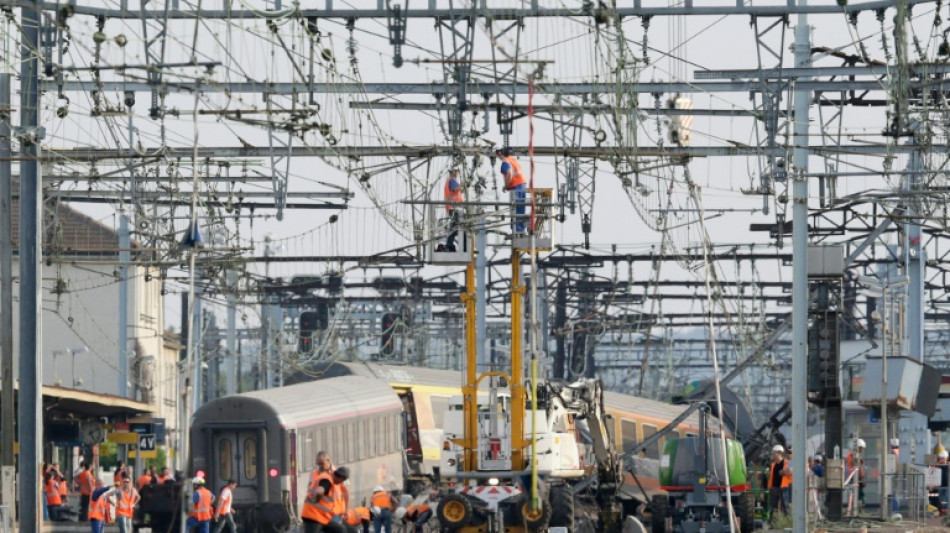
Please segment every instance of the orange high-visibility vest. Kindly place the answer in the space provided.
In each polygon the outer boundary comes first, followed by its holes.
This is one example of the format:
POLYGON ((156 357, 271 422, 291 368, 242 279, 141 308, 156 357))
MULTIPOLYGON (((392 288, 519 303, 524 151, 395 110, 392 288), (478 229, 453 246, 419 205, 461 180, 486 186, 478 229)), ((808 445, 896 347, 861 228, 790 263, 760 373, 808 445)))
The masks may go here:
POLYGON ((332 519, 334 514, 333 509, 334 505, 332 476, 327 472, 317 475, 313 478, 308 488, 307 498, 304 503, 301 515, 302 518, 314 521, 324 525, 329 523, 332 519), (325 479, 331 483, 331 493, 318 496, 315 491, 319 486, 320 481, 325 479))
POLYGON ((136 493, 133 489, 127 491, 123 489, 116 492, 116 516, 123 516, 132 517, 134 513, 134 498, 136 493))
POLYGON ((519 163, 517 161, 513 156, 507 156, 502 158, 503 161, 508 163, 511 167, 511 176, 510 180, 507 180, 506 187, 509 190, 513 189, 518 186, 526 184, 526 180, 519 163))
MULTIPOLYGON (((773 475, 776 464, 780 462, 774 461, 770 464, 769 473, 767 484, 767 488, 772 488, 773 484, 773 475)), ((780 488, 786 488, 791 485, 792 479, 790 475, 785 475, 780 482, 780 488)), ((785 469, 787 461, 783 459, 781 462, 781 466, 779 470, 785 469)))
POLYGON ((137 487, 138 489, 142 489, 143 487, 151 482, 151 476, 147 474, 144 474, 138 478, 137 483, 137 487))
POLYGON ((446 179, 444 187, 444 197, 446 201, 445 207, 447 211, 451 211, 455 207, 454 204, 463 202, 464 198, 462 191, 460 180, 457 177, 455 180, 458 187, 456 191, 450 190, 451 177, 446 179))
POLYGON ((225 515, 230 513, 231 509, 232 497, 232 492, 230 487, 226 486, 222 490, 219 496, 219 503, 216 515, 219 516, 225 515))
POLYGON ((212 499, 212 495, 210 491, 205 488, 198 488, 198 501, 195 505, 194 509, 189 513, 189 516, 193 517, 198 521, 209 521, 213 518, 212 499))
POLYGON ((371 506, 389 509, 393 508, 392 507, 392 499, 389 493, 385 491, 379 491, 373 493, 371 500, 371 506))
POLYGON ((346 496, 346 489, 342 483, 334 483, 332 495, 333 499, 333 511, 334 515, 344 515, 347 509, 346 496))
POLYGON ((50 479, 47 483, 46 489, 47 499, 47 505, 54 506, 62 504, 62 496, 59 482, 54 479, 50 479))
POLYGON ((92 473, 87 470, 83 470, 77 477, 79 485, 80 494, 88 496, 91 495, 94 489, 95 479, 92 473))
POLYGON ((90 501, 88 515, 88 520, 96 520, 102 522, 106 521, 106 515, 108 503, 106 498, 103 493, 96 501, 90 501))
POLYGON ((370 521, 370 511, 365 507, 358 507, 356 508, 347 510, 344 516, 344 521, 346 524, 355 526, 360 524, 364 521, 370 521))

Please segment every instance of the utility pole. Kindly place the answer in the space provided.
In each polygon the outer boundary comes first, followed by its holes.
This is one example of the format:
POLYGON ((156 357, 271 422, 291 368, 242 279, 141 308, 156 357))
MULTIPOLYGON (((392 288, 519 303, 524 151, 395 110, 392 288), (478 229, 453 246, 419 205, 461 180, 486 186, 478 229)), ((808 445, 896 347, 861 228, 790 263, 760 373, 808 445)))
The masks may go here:
MULTIPOLYGON (((14 447, 15 443, 15 390, 13 336, 12 206, 11 135, 10 113, 11 101, 11 75, 8 68, 9 48, 8 21, 0 22, 0 36, 4 63, 0 77, 0 143, 0 350, 2 381, 0 385, 0 447, 0 469, 15 469, 14 447)), ((0 493, 0 502, 14 509, 15 493, 0 493)), ((7 474, 3 474, 0 479, 6 478, 7 474)), ((6 483, 0 486, 6 488, 6 483)))
POLYGON ((19 457, 19 533, 39 533, 40 529, 39 467, 43 447, 42 370, 42 315, 41 298, 42 262, 40 230, 42 222, 41 171, 40 163, 42 131, 39 127, 39 93, 38 88, 40 43, 39 39, 40 7, 38 0, 32 0, 21 7, 21 75, 20 130, 18 134, 21 146, 19 197, 20 217, 18 254, 20 278, 19 303, 19 392, 18 413, 19 457))
MULTIPOLYGON (((792 485, 792 501, 797 502, 792 508, 794 533, 803 533, 807 532, 806 494, 806 471, 807 349, 808 323, 808 279, 807 275, 808 253, 808 183, 806 175, 808 171, 809 120, 810 92, 796 84, 794 94, 794 127, 792 188, 793 229, 792 354, 792 437, 794 453, 792 463, 793 479, 801 481, 792 485)), ((799 13, 795 34, 794 55, 795 67, 811 67, 811 54, 810 31, 807 14, 799 13)), ((801 5, 807 4, 807 0, 800 0, 801 5)), ((799 83, 806 80, 799 78, 799 83)))
POLYGON ((479 219, 475 240, 475 287, 476 321, 475 341, 476 345, 476 365, 477 371, 484 371, 488 369, 488 360, 485 353, 486 329, 486 303, 488 291, 487 282, 487 232, 484 226, 484 219, 479 219))
POLYGON ((237 364, 236 341, 236 276, 234 270, 230 268, 226 272, 227 280, 227 284, 229 291, 227 300, 228 304, 227 310, 226 353, 225 365, 226 381, 226 395, 232 395, 237 393, 237 364))
POLYGON ((118 330, 118 367, 119 373, 118 396, 123 397, 128 397, 129 370, 128 351, 128 272, 128 266, 131 259, 130 249, 131 244, 128 214, 122 208, 119 215, 119 294, 118 311, 119 317, 118 330))

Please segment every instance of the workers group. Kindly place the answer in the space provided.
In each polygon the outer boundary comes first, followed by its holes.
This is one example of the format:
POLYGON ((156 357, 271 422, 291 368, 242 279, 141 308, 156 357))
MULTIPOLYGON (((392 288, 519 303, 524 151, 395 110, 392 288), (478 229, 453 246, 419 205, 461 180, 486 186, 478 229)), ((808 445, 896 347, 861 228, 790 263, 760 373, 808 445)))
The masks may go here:
MULTIPOLYGON (((504 181, 504 189, 512 194, 514 205, 513 230, 516 235, 524 234, 527 226, 525 214, 526 204, 526 189, 528 182, 517 159, 513 156, 510 148, 504 148, 495 150, 494 155, 501 160, 500 171, 504 181)), ((465 201, 462 182, 457 168, 452 168, 449 172, 444 184, 444 198, 448 224, 448 235, 445 243, 437 245, 436 252, 456 252, 456 242, 463 212, 462 206, 465 201)))
POLYGON ((346 483, 350 475, 349 469, 345 466, 334 467, 327 453, 322 451, 316 455, 316 467, 311 476, 301 512, 301 519, 304 525, 304 533, 317 533, 321 532, 338 533, 369 533, 371 525, 374 533, 392 533, 393 519, 402 520, 412 525, 412 533, 422 533, 424 524, 432 517, 432 510, 424 500, 407 507, 397 507, 392 495, 381 484, 374 487, 367 508, 365 500, 361 506, 351 506, 349 491, 346 483))

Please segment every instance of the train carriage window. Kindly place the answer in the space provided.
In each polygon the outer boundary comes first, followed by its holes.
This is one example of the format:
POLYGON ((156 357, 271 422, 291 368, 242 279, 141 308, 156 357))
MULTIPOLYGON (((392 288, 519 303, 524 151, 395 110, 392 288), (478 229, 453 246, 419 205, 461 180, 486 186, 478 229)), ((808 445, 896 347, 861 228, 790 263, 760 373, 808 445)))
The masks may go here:
POLYGON ((222 438, 219 442, 218 447, 218 456, 219 460, 218 471, 218 478, 221 480, 229 480, 232 476, 232 462, 233 458, 232 449, 232 441, 226 438, 222 438))
POLYGON ((638 443, 636 422, 631 420, 621 419, 621 426, 622 448, 623 452, 626 453, 631 452, 636 447, 638 443))
MULTIPOLYGON (((645 454, 647 458, 655 459, 659 460, 660 450, 660 442, 655 442, 645 449, 645 454)), ((651 437, 657 433, 657 427, 654 425, 642 424, 642 434, 644 441, 651 437)))
POLYGON ((395 413, 391 416, 392 424, 392 430, 390 434, 390 448, 392 453, 397 453, 401 452, 401 446, 399 442, 399 438, 401 425, 399 414, 395 413))
POLYGON ((257 477, 257 440, 253 437, 246 437, 244 443, 244 455, 243 459, 244 465, 244 477, 248 480, 255 480, 257 477))
POLYGON ((445 396, 438 396, 430 395, 430 404, 432 413, 434 428, 439 429, 444 429, 445 414, 448 408, 448 402, 449 398, 445 396))
POLYGON ((348 433, 346 442, 348 450, 347 456, 349 457, 349 461, 351 462, 359 460, 356 450, 357 439, 356 424, 354 423, 347 423, 347 430, 348 433))
POLYGON ((676 430, 674 430, 670 432, 670 436, 669 438, 675 439, 679 439, 680 437, 680 432, 676 430))

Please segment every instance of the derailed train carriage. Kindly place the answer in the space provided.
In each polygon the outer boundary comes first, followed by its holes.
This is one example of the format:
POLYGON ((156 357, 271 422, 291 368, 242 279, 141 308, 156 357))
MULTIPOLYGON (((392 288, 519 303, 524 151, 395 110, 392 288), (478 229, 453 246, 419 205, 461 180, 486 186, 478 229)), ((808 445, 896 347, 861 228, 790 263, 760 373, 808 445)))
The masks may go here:
POLYGON ((379 380, 354 375, 235 395, 214 400, 202 406, 195 414, 191 433, 192 453, 190 472, 204 471, 208 487, 216 492, 231 479, 238 481, 233 493, 235 516, 240 531, 281 531, 295 524, 304 499, 317 452, 325 449, 336 464, 350 468, 350 501, 357 503, 369 497, 374 486, 381 485, 390 490, 403 489, 402 401, 390 386, 379 380))

